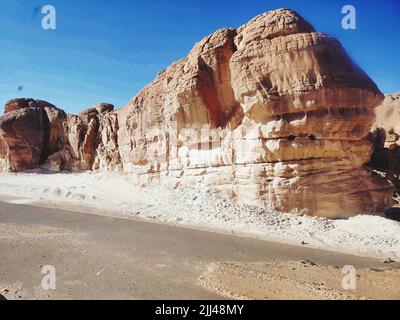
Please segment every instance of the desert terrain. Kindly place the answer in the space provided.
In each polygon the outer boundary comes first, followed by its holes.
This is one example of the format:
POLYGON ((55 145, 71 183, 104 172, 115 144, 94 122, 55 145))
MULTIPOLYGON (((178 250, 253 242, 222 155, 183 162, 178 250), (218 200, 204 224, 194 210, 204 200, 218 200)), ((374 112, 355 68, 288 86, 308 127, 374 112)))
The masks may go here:
POLYGON ((378 260, 240 237, 139 221, 12 204, 0 202, 0 249, 2 256, 0 263, 0 293, 8 299, 247 299, 400 299, 400 272, 398 263, 385 264, 378 260), (56 290, 43 290, 41 286, 42 275, 41 270, 44 265, 53 265, 56 270, 56 290), (341 285, 344 275, 341 271, 344 265, 353 265, 357 273, 357 290, 344 290, 341 285))
POLYGON ((6 102, 0 122, 0 294, 7 299, 356 299, 400 299, 400 133, 398 125, 400 111, 399 94, 384 94, 375 82, 355 63, 339 40, 316 29, 298 13, 290 9, 280 9, 260 14, 238 28, 222 28, 198 41, 184 58, 159 71, 155 79, 122 106, 102 102, 83 108, 76 114, 70 114, 50 102, 35 98, 15 98, 6 102), (41 285, 43 266, 53 266, 56 271, 57 289, 45 291, 41 285), (345 289, 343 268, 354 270, 354 287, 345 289))

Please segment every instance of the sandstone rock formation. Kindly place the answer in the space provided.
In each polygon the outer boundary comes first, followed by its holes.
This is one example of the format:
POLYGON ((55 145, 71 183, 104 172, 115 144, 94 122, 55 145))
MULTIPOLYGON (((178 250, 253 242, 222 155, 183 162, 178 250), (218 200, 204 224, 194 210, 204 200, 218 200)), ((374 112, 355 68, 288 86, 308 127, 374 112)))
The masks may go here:
POLYGON ((400 94, 386 95, 384 102, 380 106, 376 108, 376 112, 377 116, 369 138, 373 142, 374 150, 371 160, 368 165, 373 168, 380 171, 383 174, 396 186, 398 202, 400 201, 400 94))
POLYGON ((391 95, 387 95, 383 103, 375 109, 377 116, 369 138, 374 143, 374 153, 369 165, 374 168, 388 170, 398 173, 400 173, 400 94, 395 94, 391 95))
POLYGON ((386 135, 385 142, 386 147, 391 148, 389 147, 395 148, 394 144, 399 145, 400 147, 400 93, 395 94, 386 95, 384 100, 382 104, 376 108, 376 120, 373 126, 373 130, 379 129, 383 129, 386 135))
POLYGON ((238 29, 221 29, 196 44, 188 56, 158 74, 157 78, 137 95, 122 109, 113 112, 110 106, 96 106, 76 116, 69 116, 59 125, 62 116, 48 116, 50 110, 56 113, 55 108, 32 106, 24 100, 6 104, 6 114, 0 121, 0 131, 2 167, 7 170, 19 171, 42 164, 48 168, 59 170, 122 170, 131 176, 134 182, 143 185, 158 181, 187 185, 203 184, 217 186, 240 201, 275 208, 280 210, 329 217, 347 217, 354 214, 380 212, 391 205, 392 186, 364 166, 370 159, 373 145, 367 138, 375 119, 374 109, 382 102, 383 96, 375 84, 351 59, 337 40, 327 35, 316 32, 312 26, 296 13, 287 8, 262 14, 238 29), (31 119, 37 122, 34 132, 24 132, 26 124, 31 119), (55 125, 41 125, 45 114, 55 125), (60 132, 65 132, 59 140, 60 132))
POLYGON ((117 149, 117 139, 116 132, 118 128, 116 121, 116 114, 112 112, 115 106, 108 104, 102 104, 96 105, 76 115, 69 115, 47 102, 39 100, 27 99, 14 99, 5 104, 5 115, 0 118, 0 171, 23 171, 40 167, 55 171, 68 170, 121 169, 121 163, 117 149))
POLYGON ((64 129, 64 123, 67 116, 63 111, 44 101, 29 99, 15 99, 7 103, 5 107, 6 114, 0 118, 0 168, 4 171, 21 171, 37 167, 50 155, 63 147, 64 129))

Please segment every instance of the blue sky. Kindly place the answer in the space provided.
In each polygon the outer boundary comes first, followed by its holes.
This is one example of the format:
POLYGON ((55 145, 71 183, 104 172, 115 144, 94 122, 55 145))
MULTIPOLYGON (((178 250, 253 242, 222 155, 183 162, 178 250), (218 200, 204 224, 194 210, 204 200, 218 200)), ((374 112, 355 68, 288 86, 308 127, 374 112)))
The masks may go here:
POLYGON ((219 0, 142 0, 80 0, 0 0, 0 104, 14 97, 30 97, 47 100, 71 113, 75 113, 95 103, 110 102, 121 108, 136 93, 156 76, 157 72, 164 69, 173 62, 187 55, 194 43, 216 30, 225 27, 238 27, 257 15, 269 10, 286 7, 294 9, 312 23, 317 30, 337 37, 353 58, 375 81, 383 92, 400 92, 400 2, 396 0, 369 1, 365 0, 281 0, 219 0), (41 27, 42 14, 35 9, 47 4, 54 5, 57 11, 57 29, 45 31, 41 27), (347 4, 355 5, 357 12, 357 30, 343 30, 341 26, 341 8, 347 4), (18 91, 20 85, 23 89, 18 91))

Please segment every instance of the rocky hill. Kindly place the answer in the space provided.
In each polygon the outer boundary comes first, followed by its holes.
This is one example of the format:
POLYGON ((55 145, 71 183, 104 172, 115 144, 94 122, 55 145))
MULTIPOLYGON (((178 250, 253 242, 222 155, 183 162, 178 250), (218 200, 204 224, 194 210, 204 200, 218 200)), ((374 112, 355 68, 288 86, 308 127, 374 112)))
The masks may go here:
POLYGON ((6 103, 5 114, 0 120, 0 168, 4 171, 21 171, 41 167, 53 170, 120 170, 131 176, 133 182, 143 186, 158 181, 200 187, 204 185, 217 186, 240 202, 267 206, 283 211, 330 217, 345 217, 355 213, 375 213, 391 206, 393 189, 388 183, 365 166, 371 158, 373 144, 367 138, 375 120, 374 109, 382 103, 384 97, 375 84, 351 59, 337 40, 325 34, 319 33, 297 13, 288 8, 264 13, 237 29, 224 29, 217 31, 196 44, 188 56, 158 74, 157 78, 121 109, 113 111, 113 106, 104 104, 94 106, 75 116, 69 115, 47 102, 30 99, 17 99, 6 103))

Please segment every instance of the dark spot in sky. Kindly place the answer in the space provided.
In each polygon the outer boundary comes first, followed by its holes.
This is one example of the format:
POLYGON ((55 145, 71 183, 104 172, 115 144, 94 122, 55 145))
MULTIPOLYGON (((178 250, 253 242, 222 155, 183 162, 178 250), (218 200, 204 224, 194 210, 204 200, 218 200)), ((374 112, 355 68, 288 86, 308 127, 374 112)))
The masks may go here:
POLYGON ((23 90, 23 86, 21 84, 19 87, 18 85, 17 91, 19 92, 23 90))
POLYGON ((40 10, 40 7, 38 6, 36 6, 33 10, 32 12, 31 19, 34 19, 36 17, 40 10))

